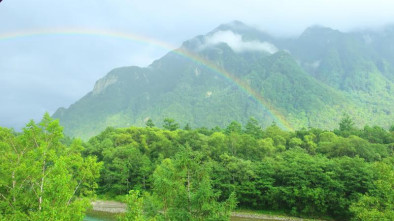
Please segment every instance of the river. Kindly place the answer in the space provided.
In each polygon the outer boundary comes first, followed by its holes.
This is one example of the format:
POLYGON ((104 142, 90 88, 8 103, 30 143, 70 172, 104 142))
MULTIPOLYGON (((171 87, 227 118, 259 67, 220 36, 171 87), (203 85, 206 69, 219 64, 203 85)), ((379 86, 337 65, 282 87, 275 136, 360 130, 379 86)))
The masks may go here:
MULTIPOLYGON (((116 215, 117 214, 104 212, 90 211, 84 219, 84 221, 115 221, 116 219, 116 215)), ((233 216, 230 220, 233 221, 278 221, 274 219, 257 218, 254 218, 238 217, 233 216)))
MULTIPOLYGON (((125 212, 127 208, 126 204, 115 201, 111 201, 97 200, 92 203, 92 210, 89 211, 83 221, 116 221, 116 215, 125 212)), ((297 221, 304 220, 299 218, 289 217, 282 217, 260 214, 254 214, 238 212, 233 212, 230 220, 233 221, 283 221, 288 220, 297 221)))

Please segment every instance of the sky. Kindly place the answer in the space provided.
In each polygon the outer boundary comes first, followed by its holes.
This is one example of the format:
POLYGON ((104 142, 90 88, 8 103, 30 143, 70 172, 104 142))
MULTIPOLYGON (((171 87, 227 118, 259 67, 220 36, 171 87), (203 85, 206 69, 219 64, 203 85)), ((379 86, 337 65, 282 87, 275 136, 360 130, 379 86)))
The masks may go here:
MULTIPOLYGON (((172 49, 179 47, 183 41, 208 32, 221 24, 237 20, 276 36, 294 37, 302 33, 305 28, 314 25, 327 26, 344 32, 368 28, 379 29, 388 24, 394 24, 394 1, 388 0, 190 0, 167 0, 163 1, 151 0, 138 1, 132 0, 33 0, 3 0, 0 5, 0 126, 14 128, 18 130, 31 120, 39 121, 45 112, 52 114, 60 107, 68 107, 92 90, 95 82, 106 75, 113 68, 132 65, 146 66, 172 49), (130 36, 125 38, 120 36, 130 36)), ((232 41, 238 41, 232 35, 232 41)))

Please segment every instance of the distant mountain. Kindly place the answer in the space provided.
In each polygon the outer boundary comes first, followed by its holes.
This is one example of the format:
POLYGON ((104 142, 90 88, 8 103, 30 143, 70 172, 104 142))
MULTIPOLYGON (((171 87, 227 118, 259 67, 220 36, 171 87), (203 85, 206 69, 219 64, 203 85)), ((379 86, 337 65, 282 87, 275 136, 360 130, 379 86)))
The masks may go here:
POLYGON ((182 125, 188 123, 193 127, 203 127, 225 126, 234 120, 244 123, 252 116, 266 126, 276 121, 279 126, 286 128, 318 127, 330 129, 336 127, 343 113, 349 113, 358 125, 375 124, 387 127, 394 123, 394 25, 378 32, 368 31, 345 33, 328 28, 315 26, 308 29, 297 38, 286 39, 276 38, 237 21, 222 25, 205 35, 198 36, 183 43, 179 49, 170 52, 147 67, 143 68, 133 66, 114 69, 103 78, 97 81, 93 90, 68 108, 59 108, 53 116, 59 119, 67 135, 87 138, 96 134, 109 126, 122 127, 134 125, 142 126, 150 117, 159 127, 165 117, 174 118, 182 125))

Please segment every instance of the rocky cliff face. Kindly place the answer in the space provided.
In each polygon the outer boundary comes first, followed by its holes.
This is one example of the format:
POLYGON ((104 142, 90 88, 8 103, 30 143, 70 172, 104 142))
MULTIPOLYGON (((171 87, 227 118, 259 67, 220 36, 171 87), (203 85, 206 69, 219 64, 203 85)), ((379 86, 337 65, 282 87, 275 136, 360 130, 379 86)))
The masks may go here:
POLYGON ((109 86, 116 83, 118 81, 118 77, 115 75, 108 75, 103 78, 97 81, 93 89, 92 93, 93 95, 97 95, 101 93, 109 86))

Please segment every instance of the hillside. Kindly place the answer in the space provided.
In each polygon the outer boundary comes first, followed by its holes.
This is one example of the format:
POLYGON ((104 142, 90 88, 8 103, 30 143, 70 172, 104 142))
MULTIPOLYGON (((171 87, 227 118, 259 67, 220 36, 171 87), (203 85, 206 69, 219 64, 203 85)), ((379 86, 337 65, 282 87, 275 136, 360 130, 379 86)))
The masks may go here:
POLYGON ((67 135, 87 138, 97 134, 108 126, 121 127, 134 125, 141 126, 150 118, 159 126, 165 117, 176 119, 182 126, 188 123, 193 127, 209 126, 226 126, 232 121, 246 122, 250 117, 254 117, 264 126, 270 125, 274 120, 281 128, 294 129, 305 127, 317 127, 329 129, 336 127, 343 113, 348 113, 358 125, 373 124, 388 127, 394 123, 393 113, 394 107, 394 50, 388 50, 394 47, 394 28, 390 27, 379 32, 365 31, 345 33, 323 27, 310 27, 297 38, 286 39, 276 38, 237 21, 222 25, 205 35, 198 36, 185 42, 179 49, 170 52, 147 67, 142 68, 133 66, 114 69, 103 78, 97 81, 93 90, 68 108, 59 108, 53 116, 59 119, 67 135))

